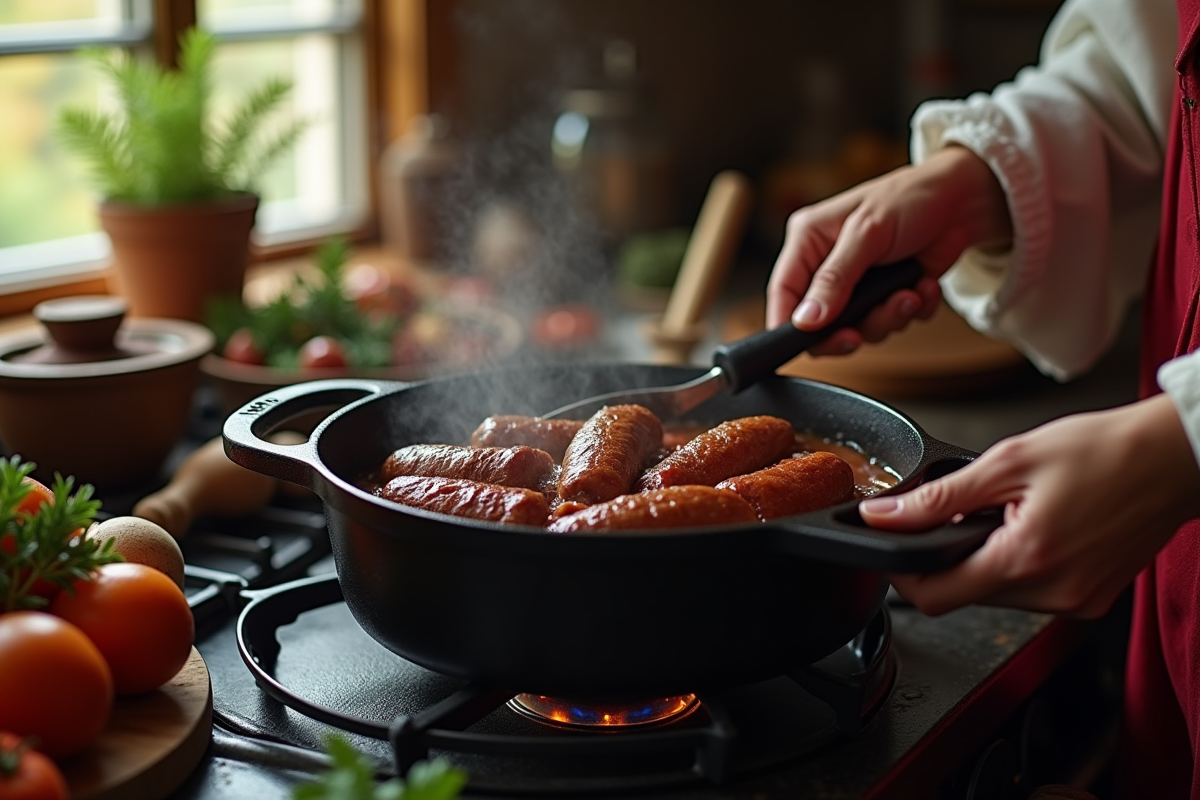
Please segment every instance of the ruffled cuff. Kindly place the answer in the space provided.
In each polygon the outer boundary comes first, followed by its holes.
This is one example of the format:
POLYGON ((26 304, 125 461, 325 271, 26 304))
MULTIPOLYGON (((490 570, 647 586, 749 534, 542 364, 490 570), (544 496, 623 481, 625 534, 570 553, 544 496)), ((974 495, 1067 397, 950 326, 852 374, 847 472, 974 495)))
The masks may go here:
POLYGON ((1051 201, 1045 189, 1043 170, 1027 141, 1022 149, 1013 122, 996 108, 989 95, 977 94, 965 101, 934 101, 920 105, 912 120, 911 157, 916 164, 952 143, 967 148, 986 162, 998 179, 1006 196, 1013 225, 1013 246, 1005 253, 970 247, 942 280, 949 289, 946 300, 977 330, 999 336, 997 320, 1014 297, 1021 296, 1037 279, 1047 262, 1051 246, 1051 201))
POLYGON ((1200 463, 1200 350, 1174 359, 1163 364, 1157 372, 1157 383, 1173 402, 1181 418, 1192 448, 1200 463))

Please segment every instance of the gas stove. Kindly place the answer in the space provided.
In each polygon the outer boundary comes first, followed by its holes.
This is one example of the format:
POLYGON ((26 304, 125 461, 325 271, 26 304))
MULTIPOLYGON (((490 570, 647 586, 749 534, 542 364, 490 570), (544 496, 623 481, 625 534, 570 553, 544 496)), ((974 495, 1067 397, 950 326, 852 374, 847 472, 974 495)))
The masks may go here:
POLYGON ((716 693, 699 693, 683 712, 657 723, 638 721, 651 697, 607 705, 571 697, 540 719, 503 687, 480 686, 431 672, 386 650, 357 626, 341 599, 318 501, 292 499, 237 520, 198 520, 184 541, 189 598, 198 623, 197 646, 210 671, 214 698, 214 738, 202 763, 173 797, 200 800, 234 797, 289 798, 292 788, 329 766, 322 752, 325 735, 338 730, 375 762, 380 778, 396 774, 421 757, 446 757, 471 775, 464 797, 643 797, 667 800, 800 798, 1021 798, 1038 783, 1084 781, 1097 771, 1112 743, 1123 641, 1120 613, 1095 624, 1009 610, 969 608, 932 620, 892 597, 868 627, 829 658, 789 675, 716 693), (614 709, 635 717, 628 726, 586 725, 614 709))

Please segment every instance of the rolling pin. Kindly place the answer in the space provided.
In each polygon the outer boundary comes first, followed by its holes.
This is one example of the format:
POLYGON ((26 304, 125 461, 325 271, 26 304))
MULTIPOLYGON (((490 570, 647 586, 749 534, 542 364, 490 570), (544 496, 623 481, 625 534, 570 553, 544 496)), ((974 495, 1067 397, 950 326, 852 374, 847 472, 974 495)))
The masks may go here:
MULTIPOLYGON (((237 516, 253 513, 268 503, 281 482, 276 479, 239 466, 225 456, 221 437, 215 437, 193 452, 183 461, 165 487, 139 501, 132 510, 132 515, 153 521, 169 532, 177 539, 182 539, 193 521, 200 515, 237 516)), ((278 444, 295 444, 305 441, 305 435, 290 431, 278 431, 267 438, 278 444)))
POLYGON ((748 179, 738 171, 727 170, 718 174, 712 181, 687 246, 680 269, 661 321, 648 327, 647 334, 654 345, 653 360, 657 363, 689 363, 692 350, 704 335, 703 320, 731 265, 748 220, 752 195, 748 179))

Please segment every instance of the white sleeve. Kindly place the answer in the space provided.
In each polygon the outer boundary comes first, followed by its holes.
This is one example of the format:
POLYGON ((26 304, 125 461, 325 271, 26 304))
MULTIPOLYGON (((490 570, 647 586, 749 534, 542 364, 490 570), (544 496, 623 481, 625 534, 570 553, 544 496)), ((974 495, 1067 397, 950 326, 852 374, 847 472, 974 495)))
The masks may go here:
POLYGON ((1200 460, 1200 350, 1174 359, 1162 364, 1157 373, 1157 382, 1174 403, 1183 423, 1193 450, 1200 460))
POLYGON ((950 143, 966 146, 988 162, 1006 192, 1014 226, 1013 248, 1003 253, 969 249, 941 281, 948 302, 978 330, 1011 342, 1043 372, 1063 381, 1088 370, 1111 344, 1131 300, 1141 292, 1158 229, 1165 141, 1173 94, 1177 22, 1173 0, 1067 0, 1047 31, 1038 65, 1021 70, 1012 82, 961 101, 932 101, 919 107, 912 121, 912 159, 916 164, 950 143))

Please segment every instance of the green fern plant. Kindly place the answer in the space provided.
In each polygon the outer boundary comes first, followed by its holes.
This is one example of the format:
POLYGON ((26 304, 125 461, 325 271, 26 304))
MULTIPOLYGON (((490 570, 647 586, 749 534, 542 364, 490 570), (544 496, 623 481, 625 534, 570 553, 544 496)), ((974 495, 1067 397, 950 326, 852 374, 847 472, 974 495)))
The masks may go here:
POLYGON ((268 164, 293 146, 308 125, 304 120, 293 120, 271 134, 263 134, 263 125, 285 100, 293 87, 288 80, 273 77, 248 93, 222 126, 210 119, 211 64, 216 42, 210 33, 192 27, 182 37, 178 71, 170 71, 120 52, 91 49, 84 51, 116 89, 118 109, 110 114, 74 107, 61 110, 57 127, 64 144, 90 161, 96 185, 105 199, 147 205, 202 201, 237 192, 253 191, 254 183, 268 164))

